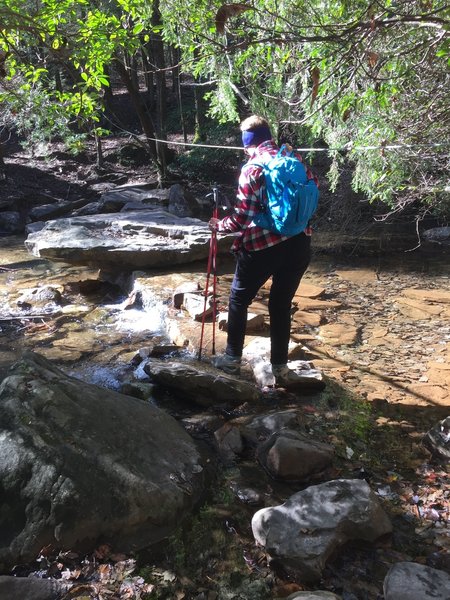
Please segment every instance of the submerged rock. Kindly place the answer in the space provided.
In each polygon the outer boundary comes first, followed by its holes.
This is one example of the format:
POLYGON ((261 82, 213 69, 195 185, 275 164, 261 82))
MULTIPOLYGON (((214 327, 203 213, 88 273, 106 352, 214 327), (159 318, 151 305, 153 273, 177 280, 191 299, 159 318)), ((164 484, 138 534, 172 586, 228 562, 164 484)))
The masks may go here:
POLYGON ((174 419, 150 403, 89 384, 66 375, 41 356, 28 352, 11 369, 0 386, 0 479, 2 486, 0 565, 6 566, 35 559, 40 549, 48 545, 58 548, 76 550, 91 550, 101 538, 124 553, 150 545, 169 535, 199 499, 204 485, 202 459, 192 439, 174 419))

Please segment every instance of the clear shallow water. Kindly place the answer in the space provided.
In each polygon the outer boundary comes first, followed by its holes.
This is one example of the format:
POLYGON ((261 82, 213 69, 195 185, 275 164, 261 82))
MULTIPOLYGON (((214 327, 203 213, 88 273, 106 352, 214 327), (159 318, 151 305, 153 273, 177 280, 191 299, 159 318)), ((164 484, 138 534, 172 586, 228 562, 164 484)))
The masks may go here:
POLYGON ((0 240, 0 377, 25 349, 35 350, 59 364, 69 366, 70 373, 87 381, 115 389, 119 387, 118 375, 128 363, 129 355, 154 339, 164 338, 164 323, 167 307, 161 299, 147 295, 141 305, 129 307, 129 300, 118 287, 98 281, 98 271, 89 267, 57 263, 30 256, 23 245, 23 237, 7 237, 0 240), (31 289, 49 286, 55 289, 61 298, 61 302, 40 303, 31 299, 29 304, 19 302, 31 289))
MULTIPOLYGON (((170 296, 178 280, 178 275, 150 278, 156 282, 130 300, 118 287, 98 281, 98 269, 53 262, 31 256, 24 247, 23 237, 0 237, 0 375, 26 349, 36 350, 61 366, 67 366, 72 372, 89 381, 117 389, 121 374, 129 365, 134 352, 155 341, 166 342, 165 324, 170 296), (17 300, 25 290, 50 285, 61 294, 62 302, 45 306, 18 307, 17 300)), ((378 282, 388 293, 395 292, 395 287, 446 287, 449 281, 449 256, 440 250, 433 254, 416 254, 394 251, 388 255, 363 259, 334 255, 328 251, 322 252, 317 250, 306 277, 313 283, 318 282, 341 301, 360 304, 368 309, 385 299, 367 294, 367 298, 353 296, 353 284, 335 277, 338 269, 367 268, 377 275, 378 282)), ((198 276, 198 264, 191 273, 187 267, 181 270, 198 276)), ((365 289, 360 287, 357 294, 365 294, 365 289)), ((348 307, 339 314, 347 315, 348 307)), ((225 282, 223 292, 230 285, 225 282)), ((420 328, 429 327, 425 322, 420 328)), ((382 306, 377 314, 381 315, 382 306)))

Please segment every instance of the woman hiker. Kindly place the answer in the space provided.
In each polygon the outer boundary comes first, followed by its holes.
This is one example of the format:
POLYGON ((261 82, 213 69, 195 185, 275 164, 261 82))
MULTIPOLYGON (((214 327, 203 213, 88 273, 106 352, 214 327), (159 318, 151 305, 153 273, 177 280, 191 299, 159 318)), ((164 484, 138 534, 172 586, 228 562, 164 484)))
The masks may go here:
MULTIPOLYGON (((231 288, 229 302, 226 352, 213 361, 216 367, 230 374, 239 375, 244 343, 248 308, 262 285, 272 276, 268 306, 270 319, 271 363, 275 384, 283 387, 296 383, 297 374, 287 366, 291 323, 291 302, 310 261, 311 229, 307 227, 295 236, 282 235, 255 225, 252 220, 262 211, 264 177, 261 165, 278 154, 279 149, 272 137, 268 122, 260 116, 254 115, 244 120, 240 126, 243 144, 248 160, 241 170, 238 187, 237 202, 231 215, 221 219, 211 218, 209 224, 210 230, 220 232, 240 232, 233 244, 232 251, 237 255, 237 264, 231 288)), ((306 175, 318 185, 317 179, 307 168, 306 175)))

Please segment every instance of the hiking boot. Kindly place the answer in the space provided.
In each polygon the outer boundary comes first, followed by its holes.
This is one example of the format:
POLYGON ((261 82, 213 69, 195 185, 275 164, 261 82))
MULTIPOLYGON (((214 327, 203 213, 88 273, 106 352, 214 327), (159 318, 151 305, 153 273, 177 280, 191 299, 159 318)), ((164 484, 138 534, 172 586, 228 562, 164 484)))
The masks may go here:
POLYGON ((223 354, 213 359, 212 363, 214 367, 223 371, 228 374, 240 376, 241 357, 235 357, 227 354, 223 354))
POLYGON ((289 387, 297 385, 303 382, 304 378, 288 367, 286 363, 281 365, 272 365, 272 370, 275 380, 275 385, 279 387, 289 387))

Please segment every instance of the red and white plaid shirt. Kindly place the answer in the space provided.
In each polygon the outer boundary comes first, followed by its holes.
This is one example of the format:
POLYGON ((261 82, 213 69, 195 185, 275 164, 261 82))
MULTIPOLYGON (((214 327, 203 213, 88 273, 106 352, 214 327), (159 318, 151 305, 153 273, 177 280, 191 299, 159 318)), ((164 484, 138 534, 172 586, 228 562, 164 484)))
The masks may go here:
MULTIPOLYGON (((255 153, 242 168, 239 180, 236 203, 233 214, 222 219, 218 224, 218 232, 240 232, 233 243, 232 251, 236 252, 243 248, 248 251, 254 251, 264 249, 286 240, 289 236, 281 235, 254 225, 253 220, 256 214, 262 211, 263 201, 264 179, 262 175, 262 168, 251 163, 264 163, 269 161, 271 157, 276 156, 279 150, 274 141, 270 140, 262 143, 256 149, 255 153)), ((307 167, 307 177, 314 180, 317 186, 319 181, 307 167)), ((311 230, 308 226, 304 232, 311 236, 311 230)), ((297 158, 303 162, 300 155, 296 154, 297 158)))

